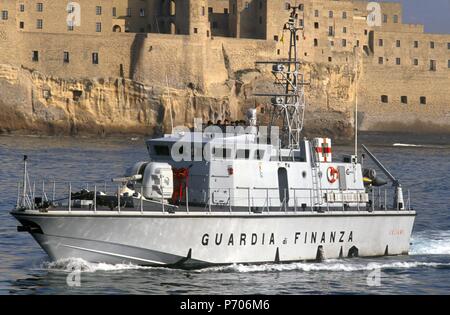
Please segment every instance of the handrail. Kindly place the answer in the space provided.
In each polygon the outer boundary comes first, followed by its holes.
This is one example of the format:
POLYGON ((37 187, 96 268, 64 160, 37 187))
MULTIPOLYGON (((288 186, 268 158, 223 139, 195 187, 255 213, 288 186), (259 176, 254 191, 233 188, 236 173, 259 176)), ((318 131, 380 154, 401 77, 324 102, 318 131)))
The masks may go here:
MULTIPOLYGON (((124 211, 132 208, 143 213, 147 211, 159 211, 172 213, 181 210, 186 212, 199 211, 198 206, 205 205, 204 211, 210 212, 227 207, 229 212, 246 210, 250 213, 263 211, 269 213, 278 207, 279 211, 290 212, 305 211, 308 207, 312 212, 321 211, 334 211, 341 206, 341 211, 345 211, 349 208, 353 208, 359 211, 363 209, 380 210, 401 210, 387 205, 388 195, 386 189, 383 195, 380 189, 374 188, 370 190, 371 195, 365 197, 360 194, 367 194, 366 190, 358 188, 341 191, 337 189, 322 189, 319 197, 320 203, 316 204, 312 201, 314 197, 311 193, 311 188, 285 188, 281 193, 278 187, 249 187, 207 188, 194 194, 194 205, 191 199, 191 192, 188 186, 181 207, 169 203, 170 196, 165 196, 163 187, 160 191, 160 200, 144 198, 144 191, 147 186, 140 184, 140 194, 135 190, 133 195, 129 195, 131 201, 125 201, 125 206, 122 205, 124 197, 121 186, 117 186, 116 192, 112 194, 104 194, 108 197, 116 196, 117 205, 116 210, 119 214, 124 211), (215 191, 222 191, 221 196, 216 200, 215 191), (208 192, 198 199, 198 193, 204 192, 208 189, 208 192), (366 200, 370 200, 367 204, 366 200)), ((57 185, 57 181, 53 181, 52 199, 49 201, 45 180, 42 184, 42 204, 49 204, 55 207, 64 207, 61 201, 66 200, 68 212, 76 211, 80 208, 87 207, 95 212, 107 210, 109 206, 103 205, 99 206, 99 198, 108 188, 104 180, 104 192, 98 190, 99 181, 91 185, 81 181, 75 186, 71 181, 63 192, 57 185), (88 187, 93 188, 92 202, 81 202, 73 203, 80 198, 73 199, 73 192, 88 187), (64 196, 66 197, 57 199, 55 198, 64 196), (46 197, 47 202, 43 202, 46 197)), ((22 186, 19 182, 17 189, 17 208, 24 204, 26 209, 32 209, 41 207, 33 197, 36 193, 35 188, 30 187, 31 199, 29 194, 25 194, 25 201, 20 194, 22 186)), ((405 200, 405 210, 411 210, 411 198, 409 190, 405 200)))

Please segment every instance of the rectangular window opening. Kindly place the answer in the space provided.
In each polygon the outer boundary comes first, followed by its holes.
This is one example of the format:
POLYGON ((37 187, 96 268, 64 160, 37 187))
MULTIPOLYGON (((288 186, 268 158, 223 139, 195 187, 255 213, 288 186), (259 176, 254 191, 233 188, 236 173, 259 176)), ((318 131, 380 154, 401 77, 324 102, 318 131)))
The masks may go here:
POLYGON ((95 64, 99 64, 99 58, 98 53, 94 52, 96 53, 92 53, 92 63, 95 64))
POLYGON ((32 61, 34 62, 38 62, 39 60, 39 52, 37 51, 33 51, 32 54, 32 61))
POLYGON ((64 52, 63 59, 64 63, 69 63, 70 61, 70 59, 69 52, 64 52))

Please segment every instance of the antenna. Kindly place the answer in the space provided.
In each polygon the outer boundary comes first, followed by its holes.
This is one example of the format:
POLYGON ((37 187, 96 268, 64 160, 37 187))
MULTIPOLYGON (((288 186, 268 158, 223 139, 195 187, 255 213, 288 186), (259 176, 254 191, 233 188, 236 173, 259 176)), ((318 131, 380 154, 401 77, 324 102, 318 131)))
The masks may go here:
POLYGON ((171 129, 171 133, 173 133, 174 126, 173 125, 172 107, 171 95, 170 94, 168 78, 167 73, 166 76, 166 83, 168 96, 169 102, 170 113, 171 129))
POLYGON ((355 155, 357 158, 358 154, 358 59, 356 51, 354 55, 355 57, 355 61, 356 65, 355 70, 356 70, 355 79, 355 106, 354 121, 355 127, 354 125, 355 131, 354 130, 355 136, 355 155))
POLYGON ((290 41, 288 59, 286 60, 257 62, 256 64, 272 64, 272 73, 275 78, 275 85, 283 87, 283 92, 276 94, 253 94, 256 96, 266 96, 271 97, 272 108, 269 129, 269 135, 272 127, 282 118, 283 124, 281 135, 281 147, 293 150, 300 148, 300 135, 303 129, 304 122, 305 102, 304 85, 308 85, 304 81, 304 75, 299 73, 301 63, 298 59, 297 41, 297 32, 303 29, 297 26, 299 25, 297 11, 301 10, 302 5, 294 6, 286 2, 286 10, 290 11, 289 21, 284 26, 283 31, 290 31, 290 41))
POLYGON ((354 123, 354 132, 355 136, 354 143, 355 156, 358 157, 358 104, 358 96, 359 78, 358 73, 359 75, 359 67, 360 63, 362 68, 364 66, 363 65, 360 61, 360 56, 356 46, 354 48, 354 54, 355 62, 354 60, 355 67, 354 65, 355 71, 355 102, 354 123))
POLYGON ((25 202, 27 195, 26 196, 27 182, 27 159, 28 159, 27 155, 24 155, 23 159, 24 163, 23 179, 23 183, 22 200, 22 207, 26 207, 26 203, 25 202))

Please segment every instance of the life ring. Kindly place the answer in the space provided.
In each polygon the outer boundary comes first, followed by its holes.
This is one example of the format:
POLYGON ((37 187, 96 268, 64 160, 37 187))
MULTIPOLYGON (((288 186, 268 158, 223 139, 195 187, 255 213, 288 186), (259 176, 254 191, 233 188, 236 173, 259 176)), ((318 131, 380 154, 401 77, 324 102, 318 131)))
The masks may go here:
POLYGON ((328 181, 332 184, 336 182, 338 180, 339 176, 339 172, 336 168, 331 166, 327 170, 327 177, 328 181))

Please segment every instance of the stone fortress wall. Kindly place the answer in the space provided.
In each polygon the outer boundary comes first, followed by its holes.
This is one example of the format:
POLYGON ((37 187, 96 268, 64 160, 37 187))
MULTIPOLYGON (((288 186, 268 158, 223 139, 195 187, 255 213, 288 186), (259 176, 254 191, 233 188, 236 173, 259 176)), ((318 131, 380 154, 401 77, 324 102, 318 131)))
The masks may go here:
MULTIPOLYGON (((11 123, 11 115, 54 128, 74 130, 96 125, 102 129, 127 128, 135 130, 166 125, 169 105, 177 123, 189 123, 193 116, 199 115, 207 119, 240 119, 245 108, 268 102, 251 96, 254 89, 269 86, 270 72, 253 64, 257 60, 285 58, 289 40, 288 32, 283 33, 283 25, 288 16, 283 0, 78 0, 81 10, 80 26, 67 26, 68 2, 59 0, 0 0, 0 106, 10 109, 0 115, 10 129, 21 128, 11 123)), ((358 87, 360 124, 363 130, 415 131, 419 126, 425 131, 450 131, 450 35, 427 34, 422 25, 402 24, 402 9, 399 3, 381 3, 380 26, 368 26, 367 1, 302 0, 299 13, 300 23, 304 30, 299 33, 300 53, 307 79, 312 83, 307 89, 311 130, 319 130, 326 125, 344 134, 352 131, 354 99, 358 87)))

